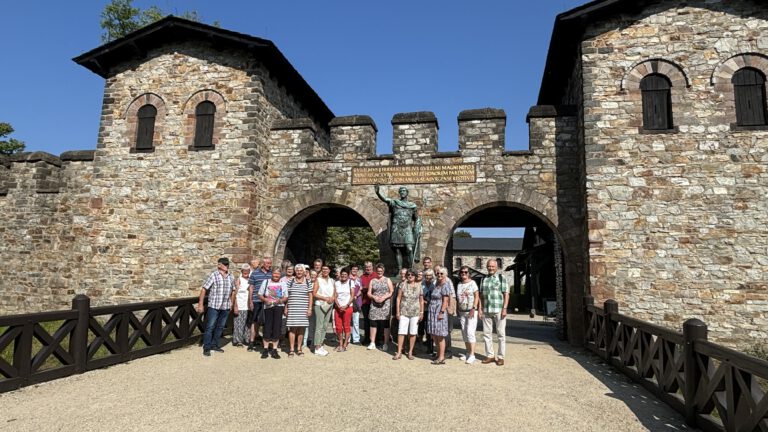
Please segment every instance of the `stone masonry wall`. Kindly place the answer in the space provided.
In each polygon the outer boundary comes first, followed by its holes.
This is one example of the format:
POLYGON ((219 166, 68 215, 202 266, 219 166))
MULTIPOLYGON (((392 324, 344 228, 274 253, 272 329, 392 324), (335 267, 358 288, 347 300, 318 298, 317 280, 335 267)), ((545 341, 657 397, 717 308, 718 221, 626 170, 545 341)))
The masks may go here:
POLYGON ((74 291, 69 287, 76 286, 82 274, 83 257, 89 253, 76 247, 76 239, 83 234, 87 224, 87 210, 89 198, 86 187, 91 177, 93 152, 67 152, 59 158, 43 153, 25 153, 14 156, 3 176, 7 186, 7 194, 0 196, 0 213, 4 215, 0 227, 0 242, 3 246, 3 265, 0 269, 0 279, 6 282, 0 292, 0 310, 6 313, 14 313, 65 308, 70 304, 74 291))
POLYGON ((597 299, 617 298, 624 313, 678 328, 686 318, 699 317, 708 324, 713 338, 726 343, 736 344, 768 337, 768 175, 768 130, 731 130, 734 107, 730 79, 722 76, 720 85, 712 85, 716 69, 730 58, 749 52, 755 60, 768 55, 768 11, 757 2, 693 1, 679 8, 669 1, 650 6, 641 14, 595 25, 582 45, 586 163, 592 292, 597 299), (636 82, 655 67, 671 78, 675 132, 659 134, 642 134, 642 105, 636 82), (660 58, 659 63, 642 62, 660 58))
MULTIPOLYGON (((388 218, 387 205, 375 198, 372 185, 352 186, 351 171, 356 167, 404 165, 472 163, 477 166, 477 181, 473 183, 450 183, 425 186, 406 184, 410 192, 409 198, 419 206, 423 221, 422 256, 429 255, 439 264, 446 256, 446 247, 454 228, 474 212, 496 205, 521 207, 538 215, 559 231, 569 246, 568 273, 572 287, 569 302, 574 317, 585 293, 579 277, 583 274, 582 255, 577 247, 582 242, 584 210, 580 199, 559 201, 558 187, 568 188, 569 182, 578 181, 579 154, 575 144, 575 118, 559 116, 555 108, 536 111, 530 118, 532 137, 529 151, 505 152, 503 143, 506 118, 502 110, 487 109, 464 111, 459 116, 459 152, 437 153, 437 122, 432 113, 404 113, 393 116, 394 155, 374 155, 376 127, 367 115, 333 119, 331 123, 331 153, 318 158, 312 150, 318 145, 311 123, 301 120, 287 120, 273 126, 267 179, 268 197, 256 219, 265 225, 264 235, 256 239, 255 250, 281 258, 293 229, 316 210, 332 206, 344 206, 356 211, 366 220, 377 235, 384 250, 388 249, 385 234, 388 218)), ((382 186, 382 193, 394 197, 400 184, 382 186)))
POLYGON ((96 234, 87 241, 101 247, 92 259, 109 273, 109 284, 103 285, 101 295, 113 301, 192 295, 197 292, 203 279, 215 266, 216 257, 227 255, 236 263, 246 262, 252 256, 252 239, 261 235, 261 228, 252 222, 267 191, 265 186, 267 135, 271 123, 288 115, 308 115, 262 66, 240 52, 216 51, 196 44, 164 48, 154 56, 117 74, 107 81, 103 120, 105 124, 95 162, 97 171, 92 195, 103 196, 102 212, 95 217, 96 234), (157 93, 165 102, 167 114, 163 126, 163 134, 153 153, 137 155, 127 152, 124 143, 130 142, 122 113, 134 98, 146 92, 157 93), (196 151, 188 147, 194 128, 186 127, 195 108, 187 100, 202 91, 211 93, 209 100, 217 101, 217 116, 222 113, 220 129, 215 129, 215 150, 196 151))
POLYGON ((95 304, 127 302, 196 295, 203 279, 214 267, 217 256, 226 255, 238 263, 246 262, 252 255, 252 239, 262 234, 260 225, 251 223, 267 191, 264 185, 268 131, 272 123, 291 115, 308 116, 306 110, 258 63, 241 52, 213 50, 204 45, 181 44, 148 53, 146 59, 126 64, 106 81, 98 145, 89 162, 76 155, 72 161, 42 153, 23 155, 24 160, 3 163, 0 203, 4 216, 0 226, 4 262, 11 263, 0 270, 3 280, 15 280, 0 291, 0 310, 5 313, 67 308, 73 294, 84 293, 92 297, 95 304), (147 100, 159 105, 154 152, 144 153, 133 151, 135 127, 126 115, 134 104, 142 104, 147 100), (213 150, 197 151, 190 148, 194 126, 194 104, 205 99, 213 101, 217 108, 213 150), (21 265, 34 271, 17 273, 21 265))

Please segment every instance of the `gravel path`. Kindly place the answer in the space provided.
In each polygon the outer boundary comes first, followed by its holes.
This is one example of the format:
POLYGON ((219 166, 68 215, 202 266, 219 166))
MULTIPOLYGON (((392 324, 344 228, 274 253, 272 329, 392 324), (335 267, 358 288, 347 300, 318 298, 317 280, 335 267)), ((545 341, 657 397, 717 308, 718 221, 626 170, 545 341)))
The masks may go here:
MULTIPOLYGON (((300 358, 262 359, 256 354, 227 345, 225 353, 204 358, 199 347, 190 347, 0 395, 0 431, 167 430, 308 430, 352 431, 459 430, 587 431, 602 430, 633 431, 659 431, 688 430, 681 416, 593 356, 561 343, 516 336, 508 338, 506 366, 465 364, 454 357, 443 366, 432 366, 425 357, 393 361, 390 354, 354 346, 346 353, 332 353, 323 359, 309 354, 300 358)), ((454 332, 454 351, 461 345, 459 331, 454 332)), ((532 336, 543 334, 534 328, 532 336)), ((484 352, 480 342, 478 353, 484 352)))

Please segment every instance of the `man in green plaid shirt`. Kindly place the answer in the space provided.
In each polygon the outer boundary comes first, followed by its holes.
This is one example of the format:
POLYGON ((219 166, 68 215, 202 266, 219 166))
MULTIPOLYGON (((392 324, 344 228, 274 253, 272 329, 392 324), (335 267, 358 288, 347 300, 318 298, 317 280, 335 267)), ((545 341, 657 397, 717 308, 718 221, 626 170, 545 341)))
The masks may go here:
POLYGON ((480 286, 480 298, 479 317, 483 323, 483 335, 486 357, 481 363, 486 364, 494 362, 499 366, 504 366, 505 344, 506 314, 509 297, 509 286, 504 276, 498 270, 497 260, 489 259, 487 265, 488 276, 483 279, 480 286), (494 324, 496 326, 499 348, 498 356, 494 354, 492 336, 494 324))

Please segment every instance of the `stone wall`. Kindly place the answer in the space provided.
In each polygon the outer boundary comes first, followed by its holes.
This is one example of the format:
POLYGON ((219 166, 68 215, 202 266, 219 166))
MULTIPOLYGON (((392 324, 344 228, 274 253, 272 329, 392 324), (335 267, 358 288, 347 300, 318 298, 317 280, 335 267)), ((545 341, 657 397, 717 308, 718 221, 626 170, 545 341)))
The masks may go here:
MULTIPOLYGON (((7 245, 2 257, 9 264, 0 276, 15 276, 15 286, 3 288, 1 308, 4 313, 67 307, 73 293, 86 293, 98 304, 148 300, 194 295, 219 256, 227 255, 238 265, 256 254, 281 258, 288 239, 300 222, 324 207, 346 207, 360 214, 377 235, 387 263, 393 263, 386 233, 388 206, 374 197, 372 185, 351 185, 351 171, 357 167, 474 164, 477 182, 410 185, 411 199, 418 204, 424 223, 422 255, 430 255, 438 263, 450 257, 449 243, 453 230, 474 213, 501 205, 525 210, 555 230, 564 246, 567 295, 566 308, 573 342, 581 338, 581 298, 586 292, 584 281, 584 205, 575 195, 582 177, 574 109, 563 107, 538 107, 529 114, 531 137, 529 150, 504 152, 505 113, 497 109, 468 110, 459 114, 458 152, 438 152, 437 120, 431 112, 397 114, 393 118, 393 155, 376 155, 376 126, 368 116, 337 117, 327 125, 318 124, 279 81, 246 53, 203 44, 176 43, 148 51, 143 59, 126 61, 106 79, 97 149, 87 158, 27 154, 24 161, 0 163, 0 206, 10 216, 0 221, 0 234, 7 245), (216 105, 212 150, 194 149, 194 106, 206 100, 216 105), (134 149, 137 109, 148 101, 158 108, 153 150, 134 149), (44 271, 11 273, 21 266, 44 271)), ((385 185, 382 192, 393 197, 399 185, 385 185)))
POLYGON ((4 214, 0 228, 0 242, 3 246, 3 265, 0 269, 0 279, 6 282, 0 292, 0 310, 9 313, 63 308, 70 304, 75 291, 70 287, 77 286, 81 277, 84 259, 89 253, 78 246, 78 240, 88 223, 87 211, 89 198, 86 185, 91 180, 93 151, 87 152, 66 152, 59 158, 43 153, 25 153, 16 155, 8 161, 6 171, 2 173, 7 194, 0 194, 0 213, 4 214))
MULTIPOLYGON (((354 168, 399 165, 437 165, 467 163, 476 165, 477 182, 473 183, 449 183, 424 186, 408 185, 411 200, 419 206, 423 222, 422 255, 430 255, 437 264, 443 262, 449 253, 446 249, 453 231, 465 219, 478 211, 495 206, 511 206, 524 209, 539 217, 559 233, 568 247, 566 269, 569 287, 569 319, 577 314, 584 294, 582 249, 584 212, 582 200, 558 192, 559 187, 570 192, 571 182, 579 181, 580 156, 576 143, 576 118, 567 115, 574 110, 565 108, 544 107, 532 111, 530 118, 531 136, 530 151, 504 152, 504 133, 506 118, 503 111, 494 109, 469 110, 458 115, 460 151, 443 153, 437 151, 437 121, 432 113, 400 113, 393 117, 393 155, 374 155, 376 126, 366 115, 333 119, 330 126, 330 153, 317 157, 314 150, 319 147, 311 122, 297 118, 273 124, 267 181, 268 197, 255 219, 264 229, 264 235, 255 239, 254 250, 281 258, 294 228, 317 210, 335 206, 350 208, 362 216, 378 236, 382 250, 388 251, 386 233, 388 214, 387 205, 375 198, 372 185, 352 185, 351 173, 354 168)), ((382 191, 391 197, 395 196, 398 185, 383 186, 382 191)), ((393 266, 392 256, 384 256, 385 265, 393 266)))
POLYGON ((670 2, 661 2, 636 15, 622 17, 593 26, 582 46, 587 196, 592 291, 598 299, 617 298, 621 310, 636 317, 679 328, 685 319, 696 316, 707 322, 714 338, 728 344, 768 338, 768 172, 768 131, 731 130, 734 108, 728 69, 721 66, 735 57, 761 68, 767 52, 768 11, 758 2, 693 1, 677 8, 670 2), (654 70, 666 74, 673 83, 672 93, 675 130, 664 134, 642 134, 642 110, 638 79, 654 70))

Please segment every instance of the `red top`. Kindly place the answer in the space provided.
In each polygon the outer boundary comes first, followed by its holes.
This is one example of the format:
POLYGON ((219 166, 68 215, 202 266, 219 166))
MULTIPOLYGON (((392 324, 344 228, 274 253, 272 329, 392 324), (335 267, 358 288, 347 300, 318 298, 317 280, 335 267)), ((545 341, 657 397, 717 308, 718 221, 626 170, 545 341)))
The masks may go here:
POLYGON ((374 272, 367 276, 364 272, 360 277, 362 289, 362 304, 369 304, 370 300, 367 296, 368 291, 371 280, 376 279, 377 277, 376 273, 374 272))

